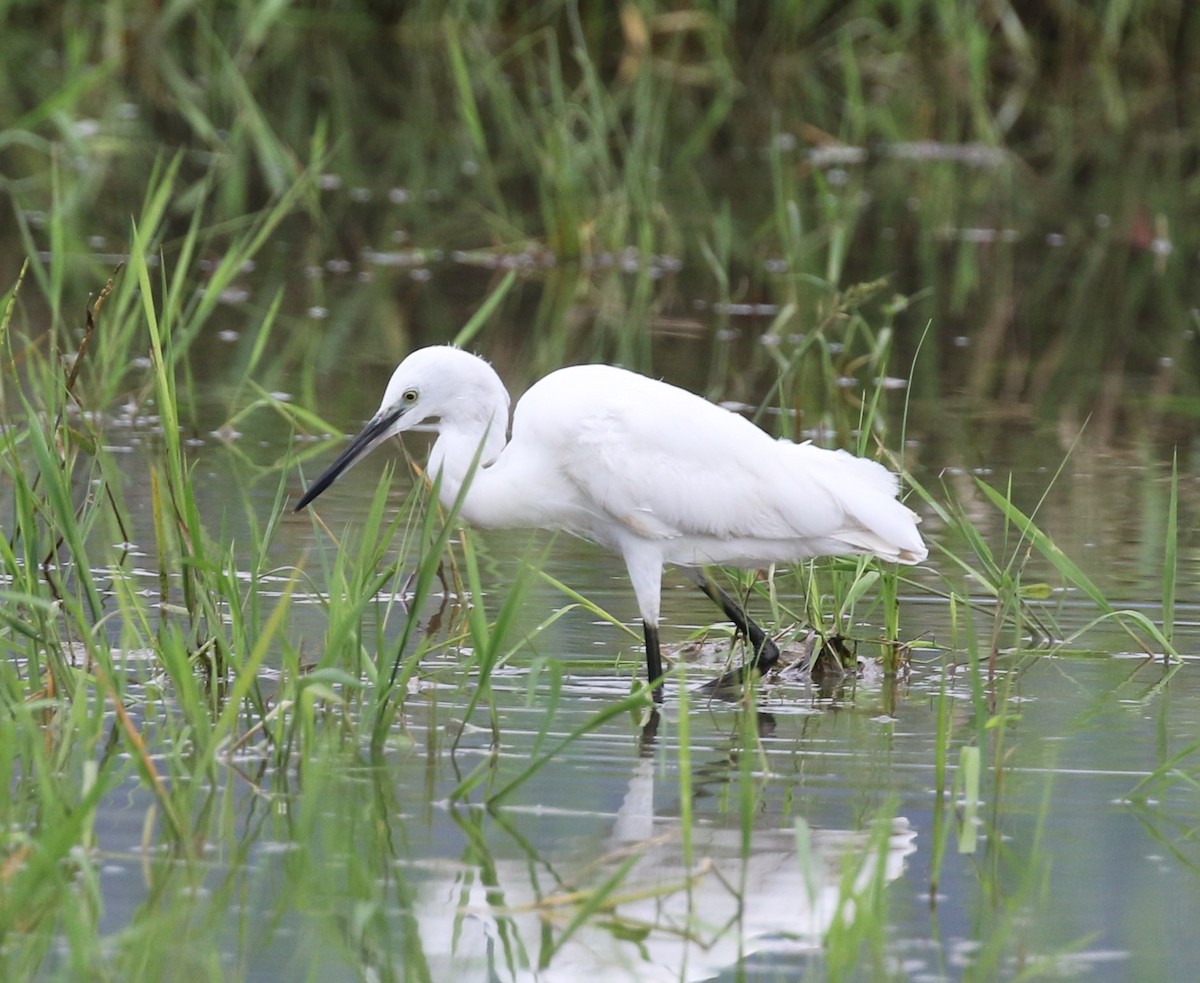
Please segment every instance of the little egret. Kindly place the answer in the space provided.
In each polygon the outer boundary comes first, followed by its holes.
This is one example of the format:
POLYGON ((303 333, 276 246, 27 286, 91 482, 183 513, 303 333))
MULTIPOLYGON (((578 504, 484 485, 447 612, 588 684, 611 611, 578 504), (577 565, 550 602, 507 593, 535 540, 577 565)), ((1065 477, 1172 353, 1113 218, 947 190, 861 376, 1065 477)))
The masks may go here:
POLYGON ((755 568, 824 555, 870 554, 905 564, 919 563, 928 553, 916 527, 919 517, 897 500, 898 478, 880 464, 842 451, 773 439, 748 420, 687 391, 617 367, 592 364, 555 370, 528 390, 514 411, 510 439, 506 439, 510 395, 497 374, 485 360, 455 347, 437 346, 415 350, 394 370, 378 412, 296 504, 296 512, 306 507, 344 472, 387 438, 421 425, 438 433, 426 468, 431 478, 440 477, 440 499, 447 508, 460 500, 461 518, 482 528, 535 528, 564 531, 608 548, 623 557, 643 620, 648 678, 660 700, 662 668, 658 632, 662 570, 668 562, 684 569, 748 639, 754 653, 742 672, 770 669, 780 657, 776 646, 742 608, 704 573, 707 565, 755 568))

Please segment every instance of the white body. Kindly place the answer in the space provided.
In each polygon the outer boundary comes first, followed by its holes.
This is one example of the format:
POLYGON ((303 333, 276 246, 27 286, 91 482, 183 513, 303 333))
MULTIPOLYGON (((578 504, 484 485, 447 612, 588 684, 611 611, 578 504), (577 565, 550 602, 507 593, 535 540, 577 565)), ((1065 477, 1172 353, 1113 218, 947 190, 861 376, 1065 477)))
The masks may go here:
POLYGON ((914 513, 897 500, 898 479, 880 464, 848 454, 772 438, 745 419, 676 387, 613 366, 589 365, 559 369, 532 386, 516 406, 507 442, 508 395, 498 376, 485 361, 457 349, 436 346, 411 353, 393 374, 364 453, 386 437, 425 422, 439 431, 428 465, 431 477, 441 473, 441 501, 448 506, 456 500, 478 453, 480 464, 469 484, 459 512, 468 523, 483 527, 524 527, 562 530, 605 546, 624 557, 644 621, 657 627, 663 564, 757 567, 823 555, 870 554, 903 563, 917 563, 927 555, 914 513))

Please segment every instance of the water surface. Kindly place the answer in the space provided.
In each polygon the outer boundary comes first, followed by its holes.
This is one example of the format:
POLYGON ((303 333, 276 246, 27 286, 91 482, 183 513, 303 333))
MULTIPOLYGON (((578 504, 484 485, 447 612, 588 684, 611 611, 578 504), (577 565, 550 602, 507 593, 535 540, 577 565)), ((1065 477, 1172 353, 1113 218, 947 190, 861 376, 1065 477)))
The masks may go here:
MULTIPOLYGON (((1200 721, 1200 698, 1190 662, 1160 690, 1166 672, 1117 627, 1101 626, 1062 650, 1005 625, 991 678, 975 661, 993 630, 986 597, 971 619, 954 618, 939 592, 960 576, 937 549, 939 526, 930 515, 931 558, 901 590, 903 635, 924 642, 901 677, 886 677, 875 666, 840 685, 768 684, 751 707, 711 700, 694 689, 718 670, 709 663, 689 668, 687 700, 673 678, 655 734, 626 712, 567 743, 497 805, 481 803, 628 691, 643 671, 639 641, 580 607, 541 627, 551 613, 572 603, 530 567, 531 562, 636 628, 636 612, 619 559, 569 537, 517 532, 474 534, 486 578, 481 603, 492 612, 519 579, 525 596, 512 634, 513 656, 492 678, 498 745, 483 707, 464 717, 475 684, 457 647, 439 648, 425 659, 380 758, 351 743, 329 756, 276 771, 267 748, 252 741, 226 759, 211 793, 206 873, 198 886, 144 840, 152 802, 135 778, 100 809, 102 928, 159 922, 209 925, 193 948, 182 938, 177 959, 211 959, 200 943, 216 932, 222 962, 247 979, 358 978, 363 963, 387 974, 465 979, 772 979, 824 972, 828 933, 882 919, 881 941, 858 955, 856 978, 956 979, 968 973, 1009 979, 1031 969, 1050 978, 1182 978, 1200 948, 1169 930, 1175 913, 1200 901, 1189 831, 1200 820, 1189 780, 1191 756, 1162 771, 1168 759, 1192 746, 1200 721), (977 803, 956 782, 962 747, 976 747, 981 705, 991 714, 977 803), (941 798, 937 765, 940 713, 949 751, 941 798), (451 798, 460 781, 478 767, 483 781, 462 799, 451 798), (602 904, 575 924, 581 906, 611 879, 602 904), (556 690, 547 661, 567 667, 556 690)), ((1147 479, 1121 459, 1096 457, 1053 488, 1042 521, 1087 554, 1105 557, 1095 576, 1117 603, 1153 611, 1155 583, 1123 526, 1147 479)), ((330 529, 353 534, 383 462, 379 453, 317 504, 330 529)), ((667 577, 663 636, 677 644, 714 623, 715 609, 679 577, 667 577)), ((282 563, 301 563, 320 594, 320 553, 335 548, 303 515, 289 518, 273 548, 282 563)), ((1045 619, 1069 635, 1096 615, 1088 600, 1068 590, 1039 603, 1045 619)), ((219 478, 245 472, 226 446, 210 440, 197 448, 198 471, 219 478)), ((299 602, 292 627, 315 654, 324 630, 322 607, 299 602)), ((436 634, 452 623, 461 599, 451 596, 413 613, 436 634)), ((393 642, 406 615, 386 596, 367 614, 393 642)), ((1180 650, 1193 650, 1198 611, 1188 604, 1179 610, 1180 650)), ((1045 488, 1047 468, 1018 472, 1018 492, 1045 488)), ((227 506, 225 477, 206 498, 214 513, 227 506)), ((784 606, 801 608, 781 573, 784 606)), ((997 520, 989 534, 1002 550, 1005 531, 997 520)), ((268 507, 267 489, 250 506, 268 507)))

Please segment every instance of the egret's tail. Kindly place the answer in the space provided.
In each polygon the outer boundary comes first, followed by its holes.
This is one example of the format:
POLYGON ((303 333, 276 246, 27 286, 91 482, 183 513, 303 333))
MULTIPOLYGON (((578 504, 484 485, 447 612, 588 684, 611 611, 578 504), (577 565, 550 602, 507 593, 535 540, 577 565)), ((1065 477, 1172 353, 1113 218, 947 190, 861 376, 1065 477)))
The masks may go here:
POLYGON ((916 529, 916 524, 920 522, 920 517, 897 502, 903 514, 890 521, 887 534, 882 534, 876 529, 863 528, 858 530, 851 530, 837 537, 853 549, 847 551, 870 553, 882 559, 909 565, 917 564, 927 558, 928 550, 916 529))
POLYGON ((803 453, 823 455, 823 459, 807 470, 840 505, 847 522, 831 537, 846 544, 848 552, 871 553, 883 559, 911 565, 923 561, 929 553, 917 528, 920 517, 897 499, 899 488, 898 477, 879 463, 841 450, 830 451, 805 444, 796 448, 803 453))

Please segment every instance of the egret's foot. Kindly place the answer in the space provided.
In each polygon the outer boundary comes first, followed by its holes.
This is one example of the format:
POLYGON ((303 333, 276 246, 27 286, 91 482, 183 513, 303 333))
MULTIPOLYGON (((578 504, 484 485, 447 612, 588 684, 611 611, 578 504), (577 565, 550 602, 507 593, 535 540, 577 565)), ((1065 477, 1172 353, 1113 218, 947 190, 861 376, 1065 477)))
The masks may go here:
POLYGON ((749 679, 771 672, 777 674, 779 679, 788 682, 810 681, 821 684, 835 683, 855 674, 857 670, 856 654, 845 638, 840 635, 823 637, 811 630, 800 644, 798 653, 789 646, 789 656, 796 655, 791 661, 783 662, 778 647, 772 640, 764 638, 755 657, 744 665, 728 671, 699 687, 699 691, 722 699, 736 699, 749 679))
POLYGON ((748 675, 746 666, 741 666, 735 669, 728 671, 698 687, 698 692, 722 699, 735 700, 741 695, 744 683, 748 675))
POLYGON ((760 631, 758 639, 750 638, 756 649, 754 659, 743 669, 753 669, 760 674, 764 674, 776 668, 780 661, 780 651, 776 643, 760 631))
POLYGON ((785 685, 816 685, 822 695, 832 694, 859 674, 859 667, 853 645, 840 635, 823 636, 810 629, 807 634, 788 646, 785 657, 772 678, 785 685))
POLYGON ((754 658, 741 666, 723 673, 715 679, 701 686, 699 691, 723 698, 736 698, 737 692, 752 678, 760 677, 772 669, 779 663, 780 655, 777 645, 770 639, 763 635, 754 658))

